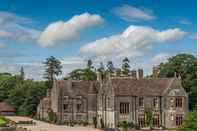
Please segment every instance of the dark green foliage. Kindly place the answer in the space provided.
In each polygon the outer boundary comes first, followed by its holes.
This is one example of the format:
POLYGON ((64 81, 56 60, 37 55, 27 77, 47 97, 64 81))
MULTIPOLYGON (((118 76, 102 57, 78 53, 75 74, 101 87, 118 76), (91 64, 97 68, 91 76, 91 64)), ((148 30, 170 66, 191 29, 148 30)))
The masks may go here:
POLYGON ((78 69, 74 70, 71 72, 70 72, 68 77, 64 78, 65 80, 69 79, 78 80, 96 80, 96 72, 93 70, 94 68, 92 64, 92 61, 90 60, 88 60, 87 64, 87 68, 83 69, 78 69))
POLYGON ((197 59, 195 56, 188 54, 179 54, 170 58, 169 58, 168 62, 164 63, 161 63, 159 66, 161 71, 160 72, 160 77, 174 77, 174 75, 180 76, 182 80, 182 84, 185 89, 189 94, 189 103, 190 109, 193 109, 195 106, 197 102, 197 59))
POLYGON ((87 62, 87 68, 91 70, 91 69, 95 68, 93 66, 93 63, 91 59, 90 58, 87 62))
POLYGON ((152 109, 150 108, 146 108, 145 111, 146 122, 146 126, 152 128, 153 124, 153 116, 152 109))
POLYGON ((37 124, 32 120, 28 120, 30 121, 18 121, 17 124, 25 124, 30 125, 37 124))
POLYGON ((122 72, 124 75, 128 75, 130 70, 130 65, 129 64, 130 62, 128 58, 126 57, 125 57, 122 62, 122 72))
POLYGON ((101 127, 102 129, 105 128, 104 122, 102 118, 100 120, 101 127))
POLYGON ((48 113, 48 117, 50 122, 55 123, 57 122, 57 116, 51 109, 48 113))
POLYGON ((65 78, 66 79, 81 80, 96 80, 96 73, 93 71, 89 69, 77 69, 75 70, 70 73, 69 72, 69 77, 65 78))
POLYGON ((107 72, 111 73, 110 74, 114 73, 114 69, 115 69, 112 61, 108 61, 107 64, 107 72))
POLYGON ((57 59, 55 57, 51 56, 52 57, 47 58, 45 62, 44 63, 46 69, 45 70, 44 79, 45 77, 48 81, 49 88, 50 87, 52 87, 54 79, 55 79, 55 76, 58 76, 62 74, 61 68, 62 70, 61 62, 57 59))
POLYGON ((134 123, 125 121, 122 121, 118 123, 117 127, 120 128, 121 128, 126 131, 128 129, 132 129, 137 127, 134 123))
POLYGON ((31 116, 35 114, 37 106, 41 98, 45 96, 47 88, 45 85, 45 82, 39 81, 41 82, 36 82, 32 80, 23 80, 22 81, 21 76, 13 76, 5 73, 0 75, 0 100, 9 102, 12 106, 16 108, 17 112, 17 114, 31 116))
POLYGON ((93 123, 95 128, 97 128, 97 117, 93 117, 93 123))
POLYGON ((197 110, 194 111, 189 113, 188 114, 185 119, 182 126, 180 127, 179 131, 197 131, 197 110))

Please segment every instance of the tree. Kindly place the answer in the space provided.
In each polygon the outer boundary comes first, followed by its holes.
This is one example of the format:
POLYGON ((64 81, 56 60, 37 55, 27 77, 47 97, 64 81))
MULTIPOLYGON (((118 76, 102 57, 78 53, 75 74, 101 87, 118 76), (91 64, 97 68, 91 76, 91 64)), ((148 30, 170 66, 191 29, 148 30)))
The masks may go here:
POLYGON ((93 71, 89 69, 77 69, 69 73, 69 76, 63 79, 81 80, 96 80, 96 73, 93 71))
POLYGON ((102 63, 101 61, 100 66, 97 70, 101 73, 105 72, 105 68, 103 62, 102 63))
POLYGON ((130 67, 129 63, 130 63, 129 59, 126 57, 125 57, 122 62, 122 72, 124 75, 128 75, 129 73, 130 67))
POLYGON ((115 73, 114 72, 114 66, 112 61, 108 61, 107 64, 107 71, 111 74, 115 73))
POLYGON ((189 94, 189 103, 190 109, 194 109, 193 108, 197 102, 197 98, 196 100, 197 94, 197 58, 192 55, 188 54, 179 54, 177 55, 172 57, 168 59, 169 60, 165 63, 162 63, 159 65, 160 71, 159 77, 174 77, 175 73, 177 76, 181 76, 182 82, 182 84, 184 88, 189 94))
POLYGON ((22 82, 25 78, 24 68, 22 67, 21 66, 20 75, 20 76, 22 80, 22 82))
POLYGON ((124 130, 122 131, 127 131, 128 129, 132 129, 137 127, 134 123, 125 121, 120 121, 122 122, 118 122, 117 127, 117 128, 121 128, 124 130))
POLYGON ((152 109, 150 108, 146 108, 145 111, 146 122, 146 126, 150 127, 151 129, 153 125, 153 116, 152 109))
POLYGON ((105 68, 102 62, 101 61, 100 66, 97 70, 99 73, 101 77, 101 80, 105 80, 106 78, 106 74, 107 76, 105 69, 105 68))
POLYGON ((44 61, 45 67, 46 68, 45 71, 44 77, 48 80, 49 83, 48 83, 50 87, 52 87, 54 79, 55 79, 55 76, 60 76, 58 75, 62 74, 61 68, 62 70, 61 62, 57 59, 55 57, 51 56, 52 57, 47 58, 45 62, 44 61))
POLYGON ((87 62, 87 68, 91 70, 91 69, 95 68, 93 66, 93 63, 91 59, 90 58, 87 62))
POLYGON ((188 113, 182 125, 179 129, 179 131, 197 131, 197 110, 194 111, 189 113, 188 113))

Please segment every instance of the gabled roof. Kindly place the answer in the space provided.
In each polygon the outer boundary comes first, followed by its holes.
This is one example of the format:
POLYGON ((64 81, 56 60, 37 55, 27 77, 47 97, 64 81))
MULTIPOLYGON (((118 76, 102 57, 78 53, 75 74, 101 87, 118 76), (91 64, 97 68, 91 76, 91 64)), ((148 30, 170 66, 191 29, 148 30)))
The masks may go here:
POLYGON ((0 112, 15 112, 16 111, 15 108, 14 108, 8 103, 4 101, 2 102, 0 102, 0 112))
POLYGON ((57 82, 58 86, 58 87, 62 88, 62 91, 66 94, 68 95, 74 93, 72 94, 80 95, 84 96, 88 94, 96 94, 97 92, 97 88, 99 83, 96 81, 77 81, 71 80, 73 81, 67 80, 62 80, 57 82))
MULTIPOLYGON (((166 90, 170 88, 175 81, 176 80, 180 81, 179 79, 175 78, 159 78, 139 79, 134 79, 129 77, 125 78, 117 77, 111 78, 110 83, 110 84, 114 90, 116 96, 163 96, 166 90)), ((96 94, 97 92, 98 87, 100 86, 98 81, 82 81, 64 80, 60 80, 62 81, 57 81, 57 86, 62 89, 63 93, 67 95, 79 95, 84 96, 90 94, 96 94)))
POLYGON ((118 78, 112 78, 111 81, 111 83, 114 89, 115 93, 115 95, 120 96, 162 96, 163 92, 170 87, 173 82, 175 78, 166 78, 142 79, 134 79, 128 78, 124 79, 118 78))

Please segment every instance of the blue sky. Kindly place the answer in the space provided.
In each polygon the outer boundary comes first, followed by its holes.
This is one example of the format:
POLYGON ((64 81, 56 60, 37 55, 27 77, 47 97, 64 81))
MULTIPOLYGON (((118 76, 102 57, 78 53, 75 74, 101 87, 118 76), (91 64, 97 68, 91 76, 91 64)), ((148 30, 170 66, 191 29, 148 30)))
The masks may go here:
POLYGON ((7 72, 18 73, 21 66, 24 66, 27 78, 42 79, 42 74, 44 69, 42 63, 44 59, 52 55, 60 59, 63 65, 63 69, 64 75, 76 68, 84 68, 87 59, 91 58, 97 67, 100 61, 104 61, 113 60, 116 66, 120 66, 122 58, 129 57, 132 69, 144 68, 146 74, 150 73, 152 66, 156 65, 170 57, 178 53, 188 53, 197 54, 197 24, 197 17, 195 14, 197 10, 195 6, 197 2, 194 0, 187 1, 187 0, 138 0, 107 0, 84 0, 86 1, 76 0, 69 1, 61 0, 44 0, 40 1, 30 0, 1 0, 0 9, 0 72, 7 72))

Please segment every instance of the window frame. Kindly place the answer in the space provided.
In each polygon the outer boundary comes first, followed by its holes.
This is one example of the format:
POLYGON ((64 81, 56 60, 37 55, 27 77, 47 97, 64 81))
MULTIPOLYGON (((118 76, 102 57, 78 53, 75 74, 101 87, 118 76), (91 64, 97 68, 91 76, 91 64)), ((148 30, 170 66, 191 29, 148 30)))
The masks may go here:
POLYGON ((159 106, 159 101, 158 97, 154 97, 153 100, 153 107, 158 108, 159 106))
POLYGON ((146 122, 145 118, 145 114, 138 114, 138 124, 141 128, 145 127, 145 120, 146 122))
POLYGON ((119 110, 120 108, 119 113, 122 115, 128 115, 130 111, 130 103, 128 102, 120 102, 120 103, 119 107, 120 105, 119 110))
POLYGON ((144 107, 144 97, 139 97, 138 101, 139 107, 144 107))
POLYGON ((160 115, 159 114, 155 114, 153 117, 153 126, 156 127, 160 127, 160 115))
POLYGON ((183 121, 183 114, 176 114, 175 122, 176 126, 178 126, 182 125, 183 121))
POLYGON ((183 97, 176 97, 175 100, 175 107, 178 108, 182 108, 183 106, 183 97))

